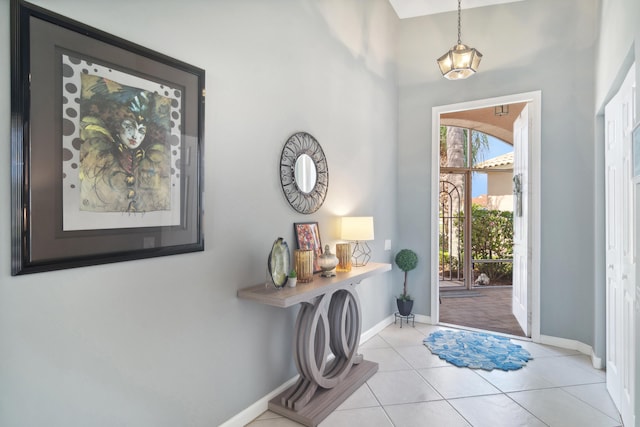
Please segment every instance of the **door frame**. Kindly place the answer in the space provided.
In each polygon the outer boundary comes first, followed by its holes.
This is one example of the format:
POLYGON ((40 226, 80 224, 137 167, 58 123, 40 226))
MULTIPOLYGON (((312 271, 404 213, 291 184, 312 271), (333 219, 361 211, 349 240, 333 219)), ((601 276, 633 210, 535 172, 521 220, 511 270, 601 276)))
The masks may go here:
POLYGON ((438 260, 439 247, 438 234, 439 214, 438 205, 440 167, 439 163, 440 125, 440 114, 524 102, 528 102, 532 133, 529 138, 530 150, 529 164, 530 198, 529 212, 530 226, 530 233, 529 248, 531 255, 529 292, 530 300, 529 310, 531 317, 531 337, 533 341, 540 341, 540 228, 541 214, 540 207, 541 185, 541 91, 529 92, 432 107, 431 195, 430 199, 431 207, 431 213, 430 217, 431 231, 431 322, 435 324, 439 323, 439 299, 438 260))

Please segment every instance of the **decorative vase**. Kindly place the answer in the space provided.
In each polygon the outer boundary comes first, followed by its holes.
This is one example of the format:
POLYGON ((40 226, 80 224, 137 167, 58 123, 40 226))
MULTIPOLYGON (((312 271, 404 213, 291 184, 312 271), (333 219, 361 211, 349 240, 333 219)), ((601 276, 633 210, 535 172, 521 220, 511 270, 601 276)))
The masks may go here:
POLYGON ((350 243, 337 243, 336 246, 336 255, 339 261, 336 267, 336 271, 341 272, 347 272, 351 271, 352 266, 352 262, 351 260, 352 256, 351 245, 350 243))
POLYGON ((286 241, 279 236, 273 244, 271 252, 269 254, 267 264, 267 280, 265 284, 267 286, 272 285, 278 288, 284 287, 288 278, 288 274, 290 270, 290 253, 286 241))
POLYGON ((412 309, 414 301, 412 300, 403 300, 398 298, 397 301, 397 307, 400 315, 403 316, 407 316, 411 314, 412 309))
POLYGON ((324 253, 318 257, 318 264, 322 271, 321 276, 325 277, 329 277, 336 276, 336 267, 339 261, 335 255, 331 253, 329 245, 325 245, 324 253))
POLYGON ((297 275, 297 282, 302 283, 307 283, 313 281, 314 266, 314 251, 309 249, 310 250, 302 249, 297 249, 294 254, 295 260, 295 268, 297 275))

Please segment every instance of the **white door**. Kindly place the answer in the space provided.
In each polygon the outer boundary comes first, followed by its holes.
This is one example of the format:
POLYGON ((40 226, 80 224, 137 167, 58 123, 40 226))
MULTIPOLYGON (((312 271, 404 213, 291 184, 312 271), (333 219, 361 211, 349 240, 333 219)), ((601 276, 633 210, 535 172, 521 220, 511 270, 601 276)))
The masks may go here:
POLYGON ((513 181, 514 191, 513 224, 514 228, 513 241, 513 272, 512 311, 526 336, 530 335, 529 300, 529 223, 528 219, 529 201, 529 176, 528 172, 529 138, 531 127, 529 116, 528 105, 526 105, 519 116, 515 121, 513 126, 514 146, 514 158, 513 181))
POLYGON ((634 310, 635 300, 635 263, 633 234, 634 208, 633 175, 632 132, 635 121, 635 67, 632 67, 624 82, 621 90, 622 124, 622 174, 621 185, 622 196, 621 200, 622 204, 621 274, 622 306, 622 364, 621 405, 620 410, 624 424, 629 426, 634 425, 634 392, 635 370, 635 314, 634 310))
POLYGON ((622 235, 621 206, 621 187, 620 183, 621 171, 621 114, 620 97, 618 93, 605 107, 605 233, 606 249, 605 253, 606 273, 606 366, 607 388, 616 406, 620 409, 621 381, 621 348, 622 344, 621 333, 622 322, 621 315, 621 273, 620 269, 621 259, 620 240, 622 235))
POLYGON ((634 100, 635 82, 635 68, 632 67, 618 92, 605 107, 605 174, 606 206, 605 210, 606 230, 606 282, 607 312, 606 316, 607 340, 607 389, 620 412, 625 425, 635 425, 634 404, 635 356, 634 352, 635 344, 635 260, 633 234, 634 208, 635 210, 632 170, 632 129, 636 120, 634 100))

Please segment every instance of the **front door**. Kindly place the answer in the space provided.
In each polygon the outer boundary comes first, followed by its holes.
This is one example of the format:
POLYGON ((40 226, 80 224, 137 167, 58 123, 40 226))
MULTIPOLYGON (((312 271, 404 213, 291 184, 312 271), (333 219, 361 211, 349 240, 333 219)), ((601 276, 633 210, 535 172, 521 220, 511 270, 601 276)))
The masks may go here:
POLYGON ((513 188, 514 192, 513 223, 514 230, 513 239, 513 272, 512 311, 520 326, 527 337, 530 333, 529 302, 529 225, 528 215, 529 207, 529 187, 528 168, 530 124, 527 104, 513 124, 514 148, 513 188))

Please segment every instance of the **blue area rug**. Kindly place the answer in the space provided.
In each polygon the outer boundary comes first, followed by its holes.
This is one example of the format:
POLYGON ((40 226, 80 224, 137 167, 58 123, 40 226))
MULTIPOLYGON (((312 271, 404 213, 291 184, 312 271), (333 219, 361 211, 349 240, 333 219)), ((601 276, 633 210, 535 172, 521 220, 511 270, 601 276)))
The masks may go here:
POLYGON ((490 371, 494 369, 515 370, 522 368, 532 358, 529 352, 525 350, 519 345, 512 343, 509 338, 485 333, 465 331, 442 330, 431 333, 423 342, 432 352, 441 358, 459 367, 466 367, 490 371))

